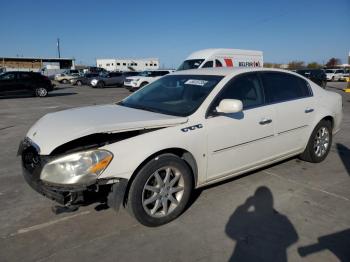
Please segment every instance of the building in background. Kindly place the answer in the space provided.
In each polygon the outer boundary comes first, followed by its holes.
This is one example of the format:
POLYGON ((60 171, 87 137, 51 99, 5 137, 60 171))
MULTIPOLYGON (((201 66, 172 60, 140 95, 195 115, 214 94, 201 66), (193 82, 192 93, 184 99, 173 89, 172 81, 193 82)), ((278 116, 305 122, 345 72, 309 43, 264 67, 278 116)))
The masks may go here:
POLYGON ((0 57, 0 68, 3 68, 4 71, 24 71, 41 72, 46 75, 52 75, 68 69, 75 69, 75 59, 69 58, 49 58, 27 57, 0 57))
POLYGON ((142 59, 97 59, 96 61, 96 65, 97 67, 106 69, 108 71, 135 71, 154 70, 159 69, 159 59, 157 58, 146 58, 142 59))

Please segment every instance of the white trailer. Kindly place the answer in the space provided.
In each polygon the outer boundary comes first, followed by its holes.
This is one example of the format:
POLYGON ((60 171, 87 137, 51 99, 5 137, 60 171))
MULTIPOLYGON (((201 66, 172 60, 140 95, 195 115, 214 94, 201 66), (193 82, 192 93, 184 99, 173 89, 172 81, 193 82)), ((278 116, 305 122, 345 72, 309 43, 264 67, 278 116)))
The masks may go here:
POLYGON ((220 67, 263 67, 263 52, 261 51, 250 50, 232 49, 203 49, 205 50, 200 50, 193 53, 189 56, 186 59, 180 66, 177 70, 184 70, 201 68, 220 67))

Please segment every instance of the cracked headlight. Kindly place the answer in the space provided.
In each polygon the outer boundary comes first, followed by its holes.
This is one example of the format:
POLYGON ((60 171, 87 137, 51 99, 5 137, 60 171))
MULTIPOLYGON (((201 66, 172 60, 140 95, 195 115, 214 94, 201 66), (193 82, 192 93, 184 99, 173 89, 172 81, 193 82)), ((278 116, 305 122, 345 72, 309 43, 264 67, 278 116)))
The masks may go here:
POLYGON ((91 151, 79 152, 61 157, 47 163, 44 167, 42 171, 40 176, 41 180, 49 183, 65 185, 85 185, 92 184, 96 181, 98 176, 102 173, 112 160, 113 156, 111 152, 104 150, 93 150, 91 151))

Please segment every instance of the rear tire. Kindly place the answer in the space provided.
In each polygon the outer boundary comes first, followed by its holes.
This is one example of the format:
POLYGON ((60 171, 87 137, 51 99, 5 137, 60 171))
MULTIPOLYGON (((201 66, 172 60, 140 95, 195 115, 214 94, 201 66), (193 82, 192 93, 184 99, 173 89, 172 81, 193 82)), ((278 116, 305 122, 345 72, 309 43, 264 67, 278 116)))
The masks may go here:
POLYGON ((40 97, 46 97, 48 94, 48 92, 46 88, 42 87, 39 87, 35 89, 35 96, 40 97))
POLYGON ((189 200, 193 186, 193 177, 190 169, 184 161, 177 156, 172 154, 163 154, 151 160, 144 166, 140 169, 131 185, 128 195, 127 206, 130 213, 143 225, 153 227, 159 226, 167 223, 178 217, 184 210, 189 200))
POLYGON ((325 120, 321 120, 317 125, 313 131, 310 137, 306 148, 304 152, 300 155, 300 159, 309 162, 314 163, 318 163, 323 161, 327 156, 330 150, 332 143, 332 122, 325 120))

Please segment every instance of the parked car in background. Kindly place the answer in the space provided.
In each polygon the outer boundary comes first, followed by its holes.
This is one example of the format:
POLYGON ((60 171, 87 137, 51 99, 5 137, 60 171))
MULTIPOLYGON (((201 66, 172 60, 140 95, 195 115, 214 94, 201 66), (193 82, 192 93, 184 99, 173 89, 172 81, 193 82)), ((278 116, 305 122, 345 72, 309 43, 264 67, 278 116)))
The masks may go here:
POLYGON ((54 80, 59 82, 65 84, 69 83, 70 80, 76 78, 77 78, 81 75, 78 73, 59 73, 61 74, 56 74, 54 78, 54 80))
POLYGON ((81 86, 82 85, 90 85, 91 80, 99 76, 99 73, 87 73, 82 76, 75 78, 71 79, 70 82, 73 85, 81 86))
POLYGON ((174 71, 175 70, 153 70, 151 71, 146 71, 142 72, 138 75, 137 76, 127 77, 124 82, 124 85, 128 90, 133 91, 137 90, 142 87, 158 79, 163 76, 168 74, 174 71))
POLYGON ((345 71, 342 69, 328 69, 324 70, 326 71, 327 80, 330 81, 339 81, 343 76, 344 73, 345 75, 345 71))
POLYGON ((106 69, 98 67, 89 67, 88 70, 88 72, 93 73, 99 73, 97 74, 104 73, 108 73, 108 71, 106 69))
POLYGON ((263 67, 263 52, 261 51, 252 50, 230 49, 225 49, 220 48, 216 49, 207 49, 201 50, 194 52, 187 57, 179 67, 177 70, 184 70, 204 68, 221 67, 263 67))
POLYGON ((339 81, 345 81, 350 77, 350 73, 348 68, 347 70, 345 70, 344 74, 340 77, 339 81))
POLYGON ((327 77, 325 71, 322 69, 300 69, 295 71, 297 72, 297 73, 309 79, 320 86, 324 88, 326 87, 327 83, 327 77))
POLYGON ((54 86, 48 78, 48 77, 44 76, 39 73, 31 72, 23 72, 17 71, 15 72, 7 72, 0 74, 0 94, 3 95, 28 94, 32 94, 38 97, 44 97, 48 95, 48 93, 54 89, 54 86))
POLYGON ((92 79, 90 83, 92 87, 103 88, 107 86, 122 86, 124 82, 125 79, 130 76, 134 76, 139 74, 139 72, 135 72, 132 71, 128 72, 112 72, 104 74, 99 74, 101 75, 97 77, 93 79, 92 79))
MULTIPOLYGON (((104 194, 108 206, 118 210, 121 204, 141 223, 147 226, 159 226, 175 219, 185 210, 194 189, 225 180, 295 156, 312 163, 319 163, 326 158, 331 148, 333 135, 339 131, 342 118, 342 95, 325 90, 311 81, 295 73, 283 70, 256 68, 216 68, 179 71, 163 77, 139 90, 116 104, 83 107, 47 114, 32 126, 21 144, 18 153, 22 157, 23 175, 33 189, 63 205, 82 205, 87 194, 104 194)), ((212 211, 208 209, 205 213, 209 215, 212 211)))

